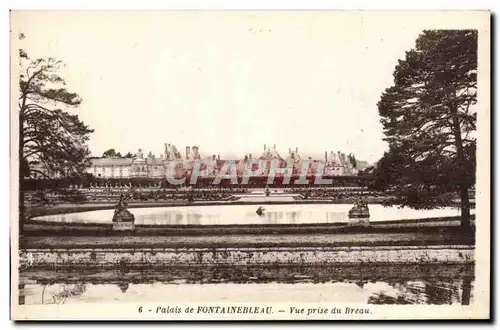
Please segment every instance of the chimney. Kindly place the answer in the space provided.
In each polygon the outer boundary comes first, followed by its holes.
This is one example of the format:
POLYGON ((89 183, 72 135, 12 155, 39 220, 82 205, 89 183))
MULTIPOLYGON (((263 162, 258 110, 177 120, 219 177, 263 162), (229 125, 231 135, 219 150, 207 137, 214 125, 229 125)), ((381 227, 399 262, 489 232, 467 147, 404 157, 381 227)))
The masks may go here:
POLYGON ((195 159, 199 159, 199 147, 197 146, 192 146, 193 154, 193 158, 195 159))
POLYGON ((273 147, 274 150, 276 150, 276 144, 274 144, 273 147))
POLYGON ((252 156, 251 152, 249 155, 250 160, 251 159, 253 159, 252 156))
POLYGON ((264 153, 267 149, 266 148, 266 144, 264 144, 264 153))
POLYGON ((298 147, 296 147, 296 151, 295 149, 296 154, 298 154, 298 147))
POLYGON ((220 161, 220 154, 218 154, 217 157, 218 161, 220 161))
POLYGON ((293 153, 292 152, 290 147, 289 150, 289 154, 293 153))
POLYGON ((189 159, 190 157, 190 147, 188 146, 186 146, 186 159, 189 159))
POLYGON ((325 162, 327 162, 327 157, 328 159, 327 155, 327 151, 325 151, 325 162))
POLYGON ((215 161, 216 159, 216 155, 214 155, 216 154, 212 155, 212 160, 215 161))

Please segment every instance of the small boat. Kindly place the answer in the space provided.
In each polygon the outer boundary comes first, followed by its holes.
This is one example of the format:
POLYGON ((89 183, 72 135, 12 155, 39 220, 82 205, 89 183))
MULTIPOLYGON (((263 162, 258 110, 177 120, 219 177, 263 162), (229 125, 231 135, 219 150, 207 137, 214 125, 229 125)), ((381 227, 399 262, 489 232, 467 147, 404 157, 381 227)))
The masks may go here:
POLYGON ((265 209, 263 207, 259 207, 256 212, 259 216, 262 216, 264 212, 265 209))

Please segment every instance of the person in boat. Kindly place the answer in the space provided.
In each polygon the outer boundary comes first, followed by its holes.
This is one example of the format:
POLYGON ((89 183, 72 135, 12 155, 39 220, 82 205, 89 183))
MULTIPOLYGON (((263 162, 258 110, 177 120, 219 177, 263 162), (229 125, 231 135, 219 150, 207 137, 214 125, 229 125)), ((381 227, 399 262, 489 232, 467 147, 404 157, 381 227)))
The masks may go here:
POLYGON ((256 212, 259 216, 263 215, 265 209, 263 207, 259 207, 256 212))

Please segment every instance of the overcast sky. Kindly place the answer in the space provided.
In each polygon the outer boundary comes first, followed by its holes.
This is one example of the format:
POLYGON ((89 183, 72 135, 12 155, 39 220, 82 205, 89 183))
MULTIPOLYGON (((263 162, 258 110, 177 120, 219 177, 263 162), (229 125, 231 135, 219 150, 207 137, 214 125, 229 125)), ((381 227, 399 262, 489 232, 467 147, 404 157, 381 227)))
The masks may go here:
POLYGON ((23 47, 32 58, 54 56, 68 64, 62 73, 70 89, 80 94, 84 102, 77 111, 83 121, 94 129, 89 145, 93 155, 99 155, 111 147, 123 153, 141 148, 159 155, 163 153, 163 143, 174 143, 183 153, 186 145, 199 145, 202 156, 219 154, 223 157, 241 157, 246 153, 260 154, 264 144, 277 146, 278 151, 284 156, 290 148, 298 147, 302 156, 320 157, 327 151, 353 152, 359 160, 377 161, 386 149, 376 103, 384 90, 393 84, 392 74, 398 59, 404 58, 405 51, 413 48, 419 33, 440 18, 421 15, 384 14, 353 12, 211 12, 18 12, 13 14, 13 33, 24 32, 23 47))

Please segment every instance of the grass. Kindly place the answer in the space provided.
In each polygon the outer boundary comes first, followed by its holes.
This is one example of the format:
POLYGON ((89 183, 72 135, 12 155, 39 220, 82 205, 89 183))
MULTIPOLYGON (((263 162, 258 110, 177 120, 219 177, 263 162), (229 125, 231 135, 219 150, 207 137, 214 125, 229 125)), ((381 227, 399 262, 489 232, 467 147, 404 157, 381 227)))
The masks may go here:
MULTIPOLYGON (((347 223, 320 223, 298 224, 275 224, 255 225, 247 224, 215 225, 137 225, 133 236, 195 236, 216 235, 220 236, 233 235, 259 235, 272 234, 276 235, 291 234, 340 234, 375 233, 379 234, 413 232, 421 233, 443 231, 460 231, 460 217, 442 217, 411 220, 397 220, 372 222, 367 226, 352 225, 347 223)), ((73 223, 69 224, 28 220, 24 225, 24 236, 31 236, 119 236, 124 234, 112 231, 112 224, 73 223)))
POLYGON ((283 234, 277 235, 272 233, 257 235, 242 234, 226 235, 218 235, 210 234, 193 236, 183 235, 172 236, 162 235, 107 236, 69 236, 65 235, 23 236, 20 240, 20 247, 24 249, 45 248, 201 248, 258 247, 316 247, 339 246, 402 246, 445 245, 474 245, 475 241, 474 232, 464 232, 460 228, 436 227, 431 230, 409 230, 405 232, 353 233, 329 233, 283 234))

